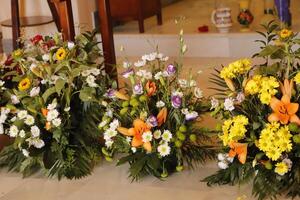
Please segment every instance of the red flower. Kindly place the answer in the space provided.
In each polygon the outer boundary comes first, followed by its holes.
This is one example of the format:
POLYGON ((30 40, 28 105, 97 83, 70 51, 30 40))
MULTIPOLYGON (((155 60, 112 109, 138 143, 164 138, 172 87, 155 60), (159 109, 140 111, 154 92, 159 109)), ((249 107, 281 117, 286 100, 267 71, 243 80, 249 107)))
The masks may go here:
POLYGON ((35 45, 39 43, 39 42, 43 40, 43 36, 38 34, 39 35, 37 35, 30 39, 31 42, 35 45))

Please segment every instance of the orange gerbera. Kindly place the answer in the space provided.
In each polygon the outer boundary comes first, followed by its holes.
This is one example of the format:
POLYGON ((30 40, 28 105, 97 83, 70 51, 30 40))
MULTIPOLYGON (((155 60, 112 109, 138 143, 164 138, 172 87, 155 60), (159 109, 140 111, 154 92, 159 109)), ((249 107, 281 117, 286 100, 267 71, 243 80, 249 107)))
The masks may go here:
POLYGON ((240 163, 245 164, 247 156, 247 143, 241 143, 233 142, 229 145, 231 149, 232 150, 230 150, 228 155, 230 156, 228 157, 235 157, 237 155, 240 162, 240 163))
POLYGON ((147 95, 148 97, 152 96, 156 91, 157 87, 156 89, 156 85, 155 82, 149 81, 146 83, 145 89, 146 87, 147 95))
POLYGON ((151 152, 152 150, 152 146, 150 142, 143 142, 142 138, 142 134, 145 132, 150 131, 150 129, 149 125, 142 120, 140 119, 135 119, 133 123, 133 127, 129 129, 123 127, 119 127, 117 130, 122 134, 126 136, 133 136, 133 138, 131 144, 132 147, 138 147, 143 146, 143 147, 147 152, 151 152))
POLYGON ((285 79, 283 84, 281 84, 281 88, 283 96, 282 97, 279 101, 276 97, 272 97, 270 104, 271 107, 273 111, 273 113, 268 117, 268 121, 271 122, 275 121, 279 121, 283 124, 288 124, 288 122, 292 122, 296 123, 300 126, 300 120, 298 116, 296 114, 299 108, 299 104, 297 103, 292 103, 290 102, 292 90, 293 88, 293 80, 289 81, 285 79))
POLYGON ((158 127, 159 126, 160 126, 164 123, 166 122, 167 114, 167 108, 165 107, 161 110, 160 111, 157 116, 158 127))

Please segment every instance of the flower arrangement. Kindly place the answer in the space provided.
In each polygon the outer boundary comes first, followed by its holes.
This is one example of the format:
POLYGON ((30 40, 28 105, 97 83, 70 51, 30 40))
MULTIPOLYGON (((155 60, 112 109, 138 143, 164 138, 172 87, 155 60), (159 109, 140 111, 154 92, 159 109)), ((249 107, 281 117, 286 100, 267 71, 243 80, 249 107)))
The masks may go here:
MULTIPOLYGON (((179 171, 183 170, 185 164, 193 168, 195 163, 202 162, 207 158, 214 158, 214 150, 209 148, 211 144, 207 129, 201 129, 198 124, 201 114, 209 110, 209 104, 203 97, 201 89, 197 87, 194 75, 189 74, 187 79, 179 79, 180 71, 182 65, 177 63, 168 63, 168 58, 159 52, 154 52, 144 56, 138 61, 133 64, 127 61, 123 65, 125 71, 121 74, 127 81, 125 87, 119 90, 113 88, 108 91, 106 95, 110 102, 107 106, 107 111, 98 128, 103 131, 103 135, 106 146, 102 150, 107 160, 112 160, 114 153, 123 153, 124 156, 118 160, 118 165, 129 163, 130 167, 130 176, 133 180, 137 180, 146 175, 152 175, 159 178, 164 178, 174 171, 179 171)), ((180 34, 181 38, 181 56, 186 50, 186 46, 183 42, 182 34, 180 34)))
POLYGON ((252 66, 250 59, 242 59, 228 65, 217 71, 219 75, 214 75, 212 82, 216 83, 219 87, 220 100, 212 99, 212 115, 219 118, 224 119, 223 125, 216 128, 220 131, 219 137, 222 142, 225 152, 218 155, 218 165, 221 169, 215 174, 204 179, 208 185, 240 184, 248 181, 253 178, 253 194, 260 199, 272 198, 283 194, 293 198, 300 195, 300 178, 299 174, 300 166, 299 158, 300 148, 300 124, 299 113, 300 75, 298 59, 299 57, 299 40, 293 32, 287 29, 279 30, 278 26, 273 22, 265 26, 266 33, 258 32, 266 38, 266 40, 258 40, 262 44, 261 51, 253 56, 265 60, 261 65, 252 66), (224 103, 221 103, 221 98, 224 103))
POLYGON ((49 176, 54 176, 72 178, 79 178, 90 174, 94 164, 98 159, 101 150, 98 139, 100 133, 97 127, 98 123, 97 118, 103 110, 100 99, 106 91, 105 87, 108 80, 102 68, 102 56, 95 40, 95 32, 88 32, 77 36, 75 42, 64 42, 60 34, 45 37, 38 35, 27 41, 24 48, 13 51, 11 55, 3 59, 0 66, 1 82, 0 93, 1 99, 0 134, 8 135, 12 140, 12 144, 6 147, 0 154, 0 167, 7 167, 11 170, 20 172, 27 176, 41 169, 49 176))

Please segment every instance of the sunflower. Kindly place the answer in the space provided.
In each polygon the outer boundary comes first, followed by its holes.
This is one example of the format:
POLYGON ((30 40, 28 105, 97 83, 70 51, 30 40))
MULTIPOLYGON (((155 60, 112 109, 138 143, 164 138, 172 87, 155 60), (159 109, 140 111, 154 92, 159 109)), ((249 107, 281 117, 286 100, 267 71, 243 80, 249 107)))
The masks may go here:
POLYGON ((61 47, 61 48, 58 49, 56 53, 56 59, 59 61, 63 60, 66 56, 67 53, 65 49, 61 47))
POLYGON ((284 29, 280 31, 280 37, 283 39, 287 38, 291 36, 293 32, 287 29, 284 29))
POLYGON ((21 91, 24 91, 30 88, 31 84, 31 82, 29 78, 25 78, 21 80, 18 85, 18 89, 21 91))

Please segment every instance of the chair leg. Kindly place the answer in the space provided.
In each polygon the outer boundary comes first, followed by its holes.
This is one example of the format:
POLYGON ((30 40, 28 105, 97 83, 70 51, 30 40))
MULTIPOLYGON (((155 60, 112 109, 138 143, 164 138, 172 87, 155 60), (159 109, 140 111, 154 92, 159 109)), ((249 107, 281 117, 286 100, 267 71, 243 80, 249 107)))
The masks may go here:
POLYGON ((143 18, 139 18, 138 21, 139 27, 139 31, 140 33, 144 33, 145 32, 144 25, 144 19, 143 18))
POLYGON ((21 47, 21 43, 18 40, 20 36, 20 26, 19 9, 19 5, 18 0, 11 0, 11 13, 12 25, 12 29, 13 49, 17 49, 17 48, 21 47))
POLYGON ((157 15, 157 23, 158 25, 162 25, 162 14, 160 11, 157 15))
POLYGON ((52 16, 58 30, 59 31, 61 31, 61 28, 59 16, 57 8, 54 3, 50 0, 47 0, 52 16))

